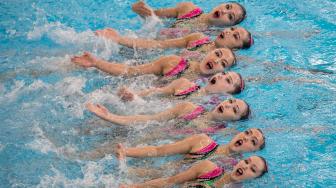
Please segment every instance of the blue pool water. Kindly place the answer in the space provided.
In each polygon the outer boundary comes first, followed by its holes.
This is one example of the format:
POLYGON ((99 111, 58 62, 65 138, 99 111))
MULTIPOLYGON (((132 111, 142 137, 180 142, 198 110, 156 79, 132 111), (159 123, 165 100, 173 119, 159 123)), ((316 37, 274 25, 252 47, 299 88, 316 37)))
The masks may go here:
MULTIPOLYGON (((140 52, 135 51, 122 55, 128 51, 115 44, 95 37, 92 31, 110 26, 129 36, 154 36, 157 29, 151 29, 151 23, 144 23, 131 11, 130 6, 134 1, 122 0, 60 0, 56 1, 28 0, 11 0, 0 2, 0 156, 0 187, 117 187, 120 182, 134 182, 143 180, 125 173, 125 167, 120 167, 113 155, 94 161, 68 159, 63 155, 64 151, 84 151, 109 141, 120 142, 129 145, 145 131, 140 129, 121 129, 117 127, 108 128, 110 124, 100 120, 84 110, 84 103, 89 100, 106 104, 113 111, 122 114, 132 114, 158 111, 168 104, 158 99, 145 103, 140 101, 132 104, 123 104, 115 95, 116 89, 121 85, 129 85, 134 88, 145 86, 150 76, 127 80, 92 70, 87 71, 74 66, 69 61, 70 56, 88 50, 103 58, 134 64, 135 59, 141 59, 140 52)), ((252 61, 241 61, 233 70, 240 72, 243 76, 256 80, 247 83, 247 89, 237 97, 249 101, 253 111, 253 117, 248 121, 229 124, 240 131, 250 127, 257 127, 263 129, 267 138, 266 149, 255 154, 265 157, 269 164, 269 173, 262 178, 244 183, 245 187, 336 187, 336 126, 336 2, 332 0, 284 0, 276 2, 272 0, 258 1, 240 1, 247 9, 248 17, 241 25, 250 30, 255 36, 255 45, 250 49, 236 52, 240 55, 251 57, 252 61), (288 66, 300 69, 288 70, 288 66)), ((152 7, 165 7, 175 5, 178 0, 162 1, 147 0, 152 7)), ((195 0, 195 2, 207 11, 222 1, 195 0)), ((216 135, 216 139, 223 143, 231 138, 216 135)), ((157 52, 147 52, 146 57, 157 58, 157 52)), ((156 159, 162 162, 166 159, 156 159)))

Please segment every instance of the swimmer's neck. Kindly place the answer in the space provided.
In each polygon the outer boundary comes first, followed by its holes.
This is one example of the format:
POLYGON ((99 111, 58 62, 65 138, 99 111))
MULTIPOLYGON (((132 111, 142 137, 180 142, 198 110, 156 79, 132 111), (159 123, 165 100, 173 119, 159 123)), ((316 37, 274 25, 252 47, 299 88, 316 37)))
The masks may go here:
POLYGON ((197 23, 200 23, 205 24, 209 26, 212 25, 209 20, 209 16, 212 16, 209 14, 204 13, 202 14, 201 14, 197 21, 199 22, 197 23))
POLYGON ((214 184, 216 188, 222 187, 226 184, 229 184, 235 182, 232 178, 231 173, 225 173, 223 177, 221 177, 218 181, 217 180, 214 184))
POLYGON ((193 73, 202 74, 200 68, 200 62, 192 61, 191 60, 189 64, 190 68, 189 66, 190 69, 193 73))
POLYGON ((221 155, 228 156, 235 153, 235 152, 230 149, 229 145, 220 145, 216 151, 215 154, 217 155, 221 155))

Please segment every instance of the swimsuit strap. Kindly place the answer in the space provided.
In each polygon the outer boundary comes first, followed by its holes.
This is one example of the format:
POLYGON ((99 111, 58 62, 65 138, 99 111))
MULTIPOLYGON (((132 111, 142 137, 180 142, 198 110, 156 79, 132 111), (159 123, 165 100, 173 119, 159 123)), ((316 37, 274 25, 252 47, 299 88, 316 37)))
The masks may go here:
POLYGON ((204 38, 194 41, 189 45, 188 44, 187 50, 191 51, 195 51, 199 49, 201 47, 207 44, 210 44, 211 42, 210 37, 204 37, 204 38))
POLYGON ((210 187, 214 187, 214 185, 215 181, 216 181, 221 177, 223 176, 225 171, 224 170, 223 168, 217 166, 215 169, 205 174, 198 177, 197 179, 198 181, 203 183, 209 186, 210 187))
POLYGON ((200 86, 196 84, 196 85, 193 86, 185 90, 174 95, 175 96, 186 96, 186 97, 193 93, 194 92, 195 92, 200 89, 200 86))
POLYGON ((201 8, 198 7, 189 12, 185 14, 178 17, 179 21, 181 19, 188 19, 193 18, 202 14, 203 12, 201 8))
POLYGON ((195 48, 202 46, 202 45, 210 43, 211 39, 210 41, 210 37, 207 36, 205 37, 192 42, 188 45, 188 49, 191 50, 193 50, 195 48))
POLYGON ((200 150, 196 152, 190 153, 188 154, 195 155, 203 155, 208 153, 212 151, 217 148, 218 144, 214 141, 211 142, 211 143, 200 150))
POLYGON ((185 159, 186 160, 202 160, 206 159, 212 155, 217 150, 219 146, 217 143, 213 141, 211 144, 210 142, 210 144, 199 151, 198 152, 188 153, 185 159))
POLYGON ((222 175, 224 172, 223 168, 217 166, 215 169, 207 173, 197 177, 197 179, 202 181, 203 180, 210 180, 218 177, 222 175))
POLYGON ((185 71, 189 66, 188 61, 186 59, 182 58, 181 58, 180 62, 177 64, 179 65, 177 65, 167 73, 163 76, 170 77, 177 76, 185 71))
POLYGON ((183 116, 182 115, 182 119, 189 121, 190 121, 196 118, 201 115, 201 114, 205 112, 205 111, 204 107, 200 106, 199 106, 190 113, 183 116))

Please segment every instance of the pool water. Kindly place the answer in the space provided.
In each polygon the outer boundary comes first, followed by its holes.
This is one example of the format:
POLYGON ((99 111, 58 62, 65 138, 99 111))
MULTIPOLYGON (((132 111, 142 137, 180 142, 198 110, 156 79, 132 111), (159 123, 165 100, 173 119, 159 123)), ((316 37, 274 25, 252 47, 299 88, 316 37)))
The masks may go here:
MULTIPOLYGON (((141 52, 123 48, 111 42, 96 38, 93 31, 107 27, 115 28, 122 33, 129 36, 155 36, 156 31, 161 27, 160 23, 153 27, 153 22, 144 22, 130 10, 130 5, 136 1, 122 0, 83 0, 79 1, 69 0, 48 1, 36 0, 12 0, 0 2, 0 131, 0 187, 117 187, 120 182, 135 182, 144 180, 126 173, 126 167, 119 164, 113 155, 94 161, 65 158, 64 151, 74 152, 88 150, 106 142, 122 142, 126 145, 130 145, 146 131, 139 127, 134 129, 120 128, 100 120, 85 110, 85 102, 92 101, 105 104, 114 112, 121 114, 131 114, 156 112, 174 104, 155 98, 149 102, 139 101, 128 104, 122 103, 115 94, 119 85, 128 85, 133 88, 146 87, 153 76, 145 76, 135 79, 125 79, 121 77, 113 77, 93 69, 85 70, 72 65, 69 60, 72 55, 86 51, 90 51, 102 58, 131 64, 146 59, 155 59, 159 54, 170 53, 161 51, 141 52)), ((251 105, 253 111, 251 120, 242 122, 230 123, 229 126, 239 130, 255 127, 261 128, 267 136, 266 148, 262 151, 245 155, 260 155, 266 158, 269 164, 269 174, 259 179, 245 182, 244 187, 336 187, 336 181, 336 126, 336 2, 332 0, 311 0, 255 1, 240 1, 247 9, 248 17, 241 25, 251 31, 255 37, 255 44, 251 49, 238 51, 237 55, 250 57, 240 62, 232 70, 237 71, 250 80, 244 92, 236 97, 244 99, 251 105)), ((194 0, 194 2, 207 11, 223 1, 194 0)), ((154 7, 166 7, 175 5, 178 1, 161 1, 147 0, 148 4, 154 7)), ((152 163, 164 163, 167 159, 161 158, 150 160, 129 160, 127 164, 147 162, 144 167, 150 167, 152 163)), ((227 142, 232 136, 223 137, 220 133, 214 137, 221 143, 227 142)), ((155 142, 166 143, 168 140, 155 142)))

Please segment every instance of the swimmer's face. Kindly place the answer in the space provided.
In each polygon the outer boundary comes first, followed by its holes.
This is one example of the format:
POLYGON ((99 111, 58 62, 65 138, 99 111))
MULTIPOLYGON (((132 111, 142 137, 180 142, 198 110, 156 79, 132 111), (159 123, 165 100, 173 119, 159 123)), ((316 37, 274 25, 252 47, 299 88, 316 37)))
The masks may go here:
POLYGON ((260 148, 264 143, 264 137, 263 135, 258 129, 252 128, 238 134, 233 138, 229 144, 230 151, 231 150, 239 153, 256 151, 260 149, 260 148))
POLYGON ((218 73, 213 76, 209 79, 209 82, 205 88, 206 89, 208 93, 212 94, 225 93, 234 93, 237 87, 241 87, 240 86, 242 82, 241 78, 237 73, 233 72, 228 72, 224 73, 218 73))
POLYGON ((220 104, 212 111, 212 115, 215 120, 220 121, 236 121, 238 120, 247 112, 248 108, 247 104, 242 100, 238 99, 231 99, 224 101, 220 104))
POLYGON ((219 72, 223 72, 225 68, 229 68, 230 67, 234 64, 235 60, 235 57, 233 53, 230 49, 226 48, 219 48, 208 53, 201 63, 200 62, 200 67, 201 73, 209 75, 210 74, 214 74, 219 72))
POLYGON ((245 15, 244 11, 241 6, 236 3, 224 3, 214 8, 210 13, 209 17, 209 21, 212 25, 219 26, 230 26, 235 25, 239 23, 244 19, 245 15))
POLYGON ((236 182, 240 182, 245 180, 252 179, 259 177, 266 169, 267 168, 265 162, 260 157, 256 156, 252 156, 244 160, 242 160, 236 165, 235 165, 231 174, 231 178, 236 182))
POLYGON ((219 34, 215 40, 215 43, 217 47, 226 47, 232 49, 238 49, 243 48, 244 44, 245 43, 249 43, 250 39, 250 35, 248 31, 246 29, 239 27, 233 27, 229 28, 225 28, 222 32, 223 33, 219 34))

